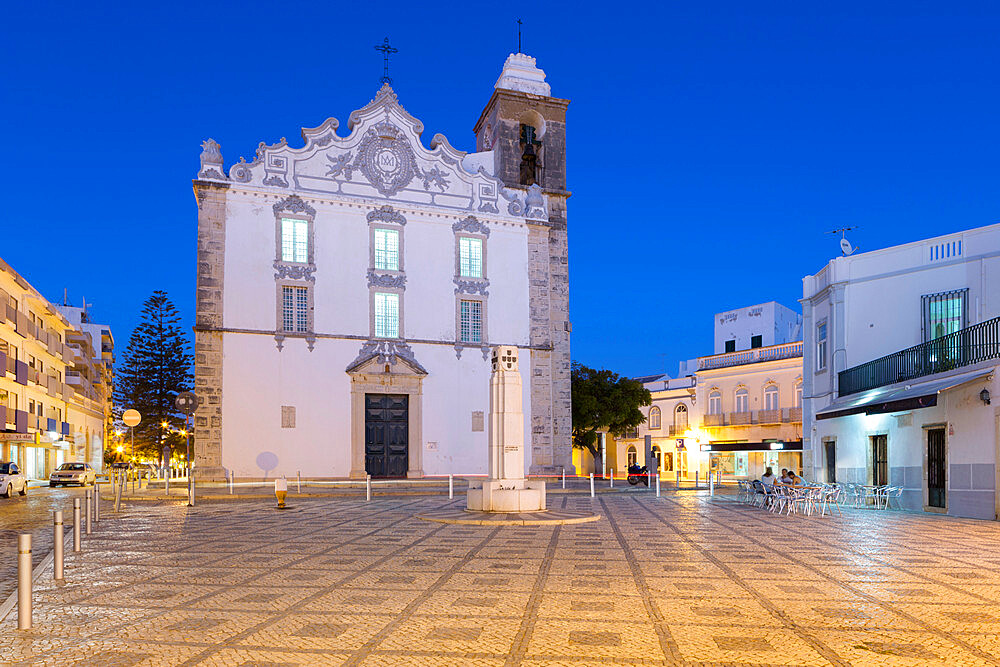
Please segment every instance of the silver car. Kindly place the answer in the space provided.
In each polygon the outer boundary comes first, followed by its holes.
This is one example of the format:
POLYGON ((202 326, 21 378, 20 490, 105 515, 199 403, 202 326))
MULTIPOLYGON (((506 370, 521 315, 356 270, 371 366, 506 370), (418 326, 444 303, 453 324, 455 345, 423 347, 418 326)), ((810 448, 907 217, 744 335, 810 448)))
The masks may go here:
POLYGON ((84 486, 95 483, 96 477, 96 473, 93 469, 90 464, 77 462, 71 463, 63 463, 57 469, 51 473, 48 486, 53 487, 59 485, 77 484, 84 486))
POLYGON ((0 494, 4 497, 10 497, 15 490, 22 496, 26 495, 28 487, 27 478, 20 471, 16 463, 11 462, 0 463, 0 494))

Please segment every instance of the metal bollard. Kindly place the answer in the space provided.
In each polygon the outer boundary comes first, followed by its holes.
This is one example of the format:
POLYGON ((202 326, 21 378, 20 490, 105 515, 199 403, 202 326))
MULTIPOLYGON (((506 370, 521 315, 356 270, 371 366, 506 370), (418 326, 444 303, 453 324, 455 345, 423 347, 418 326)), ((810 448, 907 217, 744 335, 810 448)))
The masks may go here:
POLYGON ((297 471, 297 493, 301 494, 301 475, 300 471, 297 471))
POLYGON ((562 488, 564 489, 566 488, 565 469, 566 468, 562 468, 562 488))
POLYGON ((88 535, 92 534, 91 518, 93 509, 92 506, 92 494, 90 490, 86 490, 85 502, 86 515, 85 519, 86 533, 88 535))
POLYGON ((170 481, 172 470, 166 467, 164 475, 165 487, 165 495, 169 496, 170 488, 170 481))
POLYGON ((188 470, 188 506, 193 507, 195 506, 195 477, 194 468, 188 470))
POLYGON ((715 477, 713 475, 709 474, 709 484, 710 496, 714 496, 715 477))
POLYGON ((55 581, 62 581, 64 577, 64 531, 63 512, 56 510, 54 514, 53 566, 53 577, 55 581))
POLYGON ((30 533, 20 533, 18 537, 18 630, 25 630, 32 629, 32 537, 30 533))
POLYGON ((229 479, 229 491, 230 495, 234 494, 234 482, 235 474, 234 472, 230 472, 229 479))
POLYGON ((371 501, 372 497, 372 490, 371 477, 369 473, 366 477, 366 501, 371 501))
POLYGON ((449 500, 453 499, 454 488, 453 485, 453 474, 449 474, 449 480, 448 478, 449 486, 449 500))
POLYGON ((99 484, 96 480, 93 487, 94 495, 94 520, 97 524, 100 520, 100 488, 99 484))
POLYGON ((75 554, 81 552, 81 503, 79 498, 74 498, 73 504, 74 518, 74 525, 73 529, 74 533, 74 545, 73 550, 75 554))
POLYGON ((593 473, 590 473, 590 494, 592 498, 595 497, 594 478, 594 477, 593 473))
POLYGON ((121 486, 118 480, 118 475, 116 474, 113 482, 114 486, 114 510, 116 513, 120 511, 121 497, 121 486))
POLYGON ((697 490, 699 483, 699 471, 695 471, 695 489, 697 490))
POLYGON ((676 489, 678 490, 680 489, 681 477, 681 472, 678 470, 676 473, 676 489))
POLYGON ((660 479, 660 475, 656 473, 656 496, 657 498, 661 497, 660 479))
POLYGON ((614 469, 612 468, 610 469, 609 470, 610 474, 609 475, 609 488, 614 488, 614 469))

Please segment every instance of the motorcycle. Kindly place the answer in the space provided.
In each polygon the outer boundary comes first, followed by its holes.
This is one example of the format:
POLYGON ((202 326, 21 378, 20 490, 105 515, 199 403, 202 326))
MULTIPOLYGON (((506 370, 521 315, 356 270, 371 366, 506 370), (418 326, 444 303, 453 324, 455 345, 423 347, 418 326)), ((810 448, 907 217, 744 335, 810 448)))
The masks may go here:
POLYGON ((647 466, 639 466, 635 464, 630 466, 629 465, 627 480, 630 485, 635 486, 641 481, 644 485, 649 486, 649 475, 647 466))

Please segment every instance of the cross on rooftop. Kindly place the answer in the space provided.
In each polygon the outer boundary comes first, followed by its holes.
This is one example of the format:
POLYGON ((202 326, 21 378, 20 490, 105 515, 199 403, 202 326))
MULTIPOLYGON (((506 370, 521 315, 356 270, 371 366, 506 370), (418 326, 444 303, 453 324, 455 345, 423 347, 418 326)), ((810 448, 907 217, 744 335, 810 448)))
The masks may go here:
POLYGON ((391 85, 392 81, 388 74, 389 64, 389 54, 398 53, 398 49, 390 46, 388 37, 386 37, 381 45, 375 45, 375 50, 382 52, 384 57, 384 73, 380 80, 381 83, 391 85))

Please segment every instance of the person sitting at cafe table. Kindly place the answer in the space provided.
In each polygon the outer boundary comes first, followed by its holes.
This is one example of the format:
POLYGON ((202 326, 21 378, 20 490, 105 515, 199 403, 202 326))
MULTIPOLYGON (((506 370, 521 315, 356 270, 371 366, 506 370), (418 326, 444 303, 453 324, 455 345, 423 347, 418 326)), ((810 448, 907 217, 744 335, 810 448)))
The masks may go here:
POLYGON ((805 485, 805 481, 801 477, 797 475, 792 471, 789 471, 789 476, 791 480, 791 485, 795 487, 800 487, 805 485))
POLYGON ((792 484, 792 479, 790 476, 790 470, 783 468, 781 472, 781 476, 779 479, 780 483, 785 484, 792 484))
POLYGON ((767 467, 764 474, 760 480, 764 485, 771 486, 775 483, 775 477, 773 471, 771 467, 767 467))

